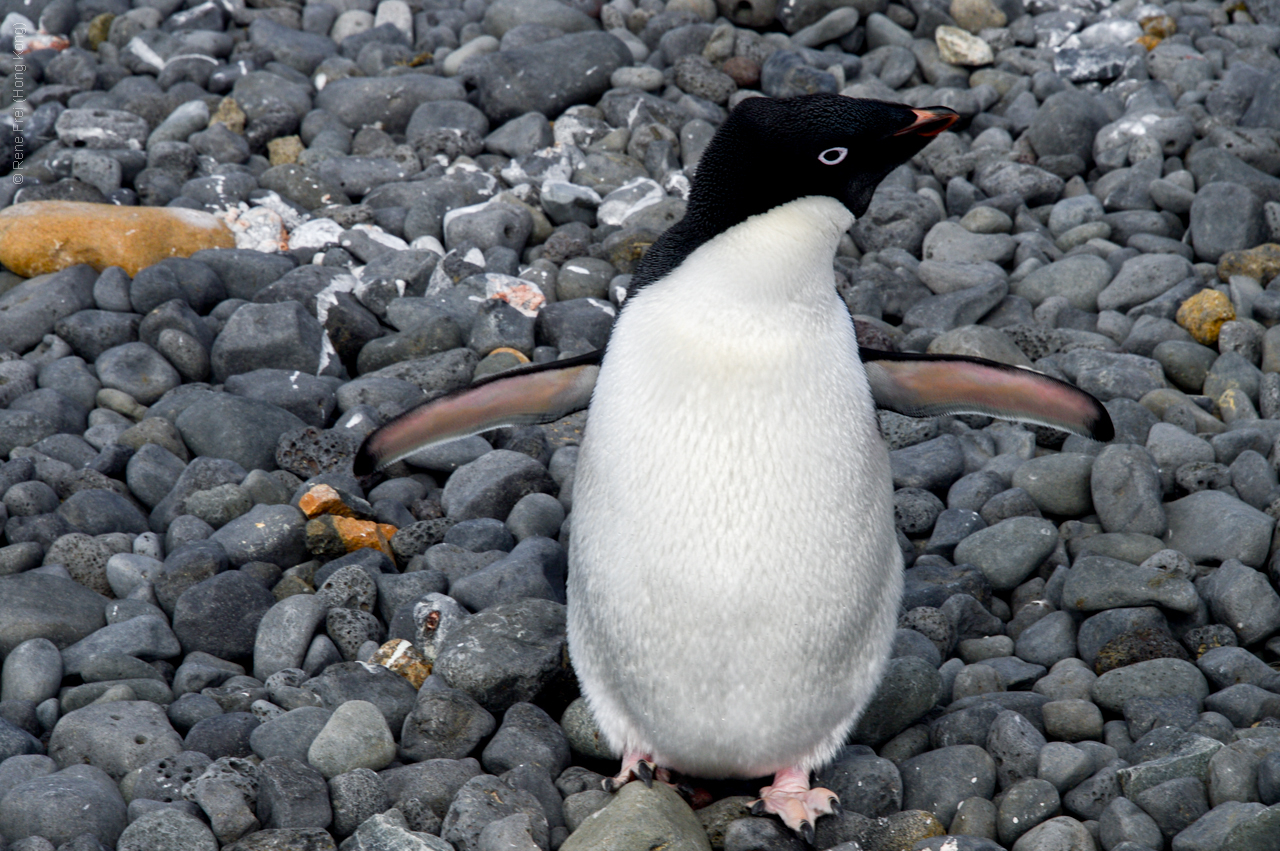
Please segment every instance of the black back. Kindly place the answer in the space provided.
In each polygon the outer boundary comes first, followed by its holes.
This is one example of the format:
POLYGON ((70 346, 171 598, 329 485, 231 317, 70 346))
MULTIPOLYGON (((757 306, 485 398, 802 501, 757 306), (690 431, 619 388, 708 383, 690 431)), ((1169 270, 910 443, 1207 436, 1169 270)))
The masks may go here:
POLYGON ((700 159, 692 183, 686 215, 651 246, 635 272, 628 295, 668 274, 703 243, 746 219, 802 197, 820 195, 835 197, 856 215, 864 214, 878 185, 888 173, 918 152, 932 139, 913 133, 897 135, 918 121, 919 115, 909 106, 867 99, 856 99, 830 94, 816 94, 783 99, 749 98, 737 106, 715 134, 700 159), (834 165, 818 159, 823 152, 843 147, 848 153, 834 165))

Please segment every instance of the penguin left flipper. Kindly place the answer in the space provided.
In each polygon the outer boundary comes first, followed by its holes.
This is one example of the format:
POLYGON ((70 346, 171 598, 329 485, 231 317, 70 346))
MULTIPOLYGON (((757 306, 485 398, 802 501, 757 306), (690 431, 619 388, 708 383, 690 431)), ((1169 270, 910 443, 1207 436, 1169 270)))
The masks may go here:
POLYGON ((1050 426, 1104 442, 1114 438, 1114 427, 1108 412, 1095 397, 1067 383, 1030 369, 1003 364, 975 357, 897 353, 861 348, 860 352, 876 406, 914 417, 924 417, 966 413, 980 414, 1050 426))
POLYGON ((588 406, 604 350, 597 350, 574 358, 517 368, 483 378, 468 387, 420 404, 398 416, 368 436, 358 451, 354 463, 355 475, 366 476, 425 447, 505 426, 551 422, 588 406))
POLYGON ((797 768, 789 768, 776 773, 772 785, 762 788, 760 798, 750 806, 753 815, 767 813, 779 816, 786 826, 801 836, 807 843, 813 844, 815 835, 814 825, 819 816, 836 813, 838 805, 838 796, 828 788, 811 788, 807 771, 797 768))

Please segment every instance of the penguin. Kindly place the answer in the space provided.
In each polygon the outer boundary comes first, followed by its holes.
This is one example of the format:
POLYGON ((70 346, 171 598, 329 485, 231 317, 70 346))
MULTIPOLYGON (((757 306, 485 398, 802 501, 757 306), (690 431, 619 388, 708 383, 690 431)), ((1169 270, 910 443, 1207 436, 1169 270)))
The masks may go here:
POLYGON ((752 809, 775 815, 810 842, 817 818, 834 810, 836 794, 810 785, 810 774, 834 757, 875 692, 891 653, 903 584, 902 558, 894 524, 889 454, 878 427, 876 405, 917 417, 971 411, 1042 423, 1106 440, 1114 433, 1107 412, 1093 396, 1040 373, 974 358, 900 354, 860 349, 849 312, 836 291, 832 264, 841 236, 867 208, 878 183, 959 118, 952 110, 818 94, 785 99, 751 98, 737 105, 708 144, 693 178, 685 217, 654 242, 635 273, 605 351, 505 372, 407 412, 371 434, 357 454, 355 472, 365 475, 424 446, 508 424, 550 421, 589 406, 575 478, 567 590, 569 651, 576 674, 602 735, 623 760, 608 788, 678 773, 703 778, 773 778, 752 809))

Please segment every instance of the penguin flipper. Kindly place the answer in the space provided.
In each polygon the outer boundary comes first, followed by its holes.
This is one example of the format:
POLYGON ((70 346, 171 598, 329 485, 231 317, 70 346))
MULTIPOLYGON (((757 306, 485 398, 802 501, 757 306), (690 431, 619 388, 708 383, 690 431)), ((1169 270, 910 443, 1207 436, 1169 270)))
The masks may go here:
POLYGON ((1035 371, 974 357, 896 353, 860 348, 876 406, 909 416, 924 417, 965 413, 980 414, 1050 426, 1101 441, 1114 438, 1114 427, 1108 412, 1095 397, 1067 383, 1035 371))
POLYGON ((356 475, 368 475, 422 448, 505 426, 550 422, 588 406, 599 370, 602 351, 598 350, 587 354, 549 363, 526 366, 485 377, 468 387, 420 404, 396 417, 370 434, 357 452, 353 469, 356 475))

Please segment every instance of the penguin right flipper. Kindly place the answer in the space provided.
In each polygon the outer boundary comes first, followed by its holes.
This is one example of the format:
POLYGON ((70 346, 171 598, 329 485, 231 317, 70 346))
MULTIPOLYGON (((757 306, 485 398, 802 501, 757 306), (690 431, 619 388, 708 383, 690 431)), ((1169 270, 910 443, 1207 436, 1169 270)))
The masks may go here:
POLYGON ((398 416, 369 435, 358 451, 354 463, 354 473, 359 476, 368 475, 425 447, 505 426, 551 422, 588 406, 604 351, 597 350, 586 354, 549 363, 525 366, 482 378, 473 385, 418 405, 398 416))
POLYGON ((979 414, 1046 425, 1102 441, 1114 438, 1114 427, 1108 412, 1095 397, 1067 383, 1035 371, 974 357, 897 353, 861 348, 860 353, 877 407, 914 417, 924 417, 966 413, 979 414))

